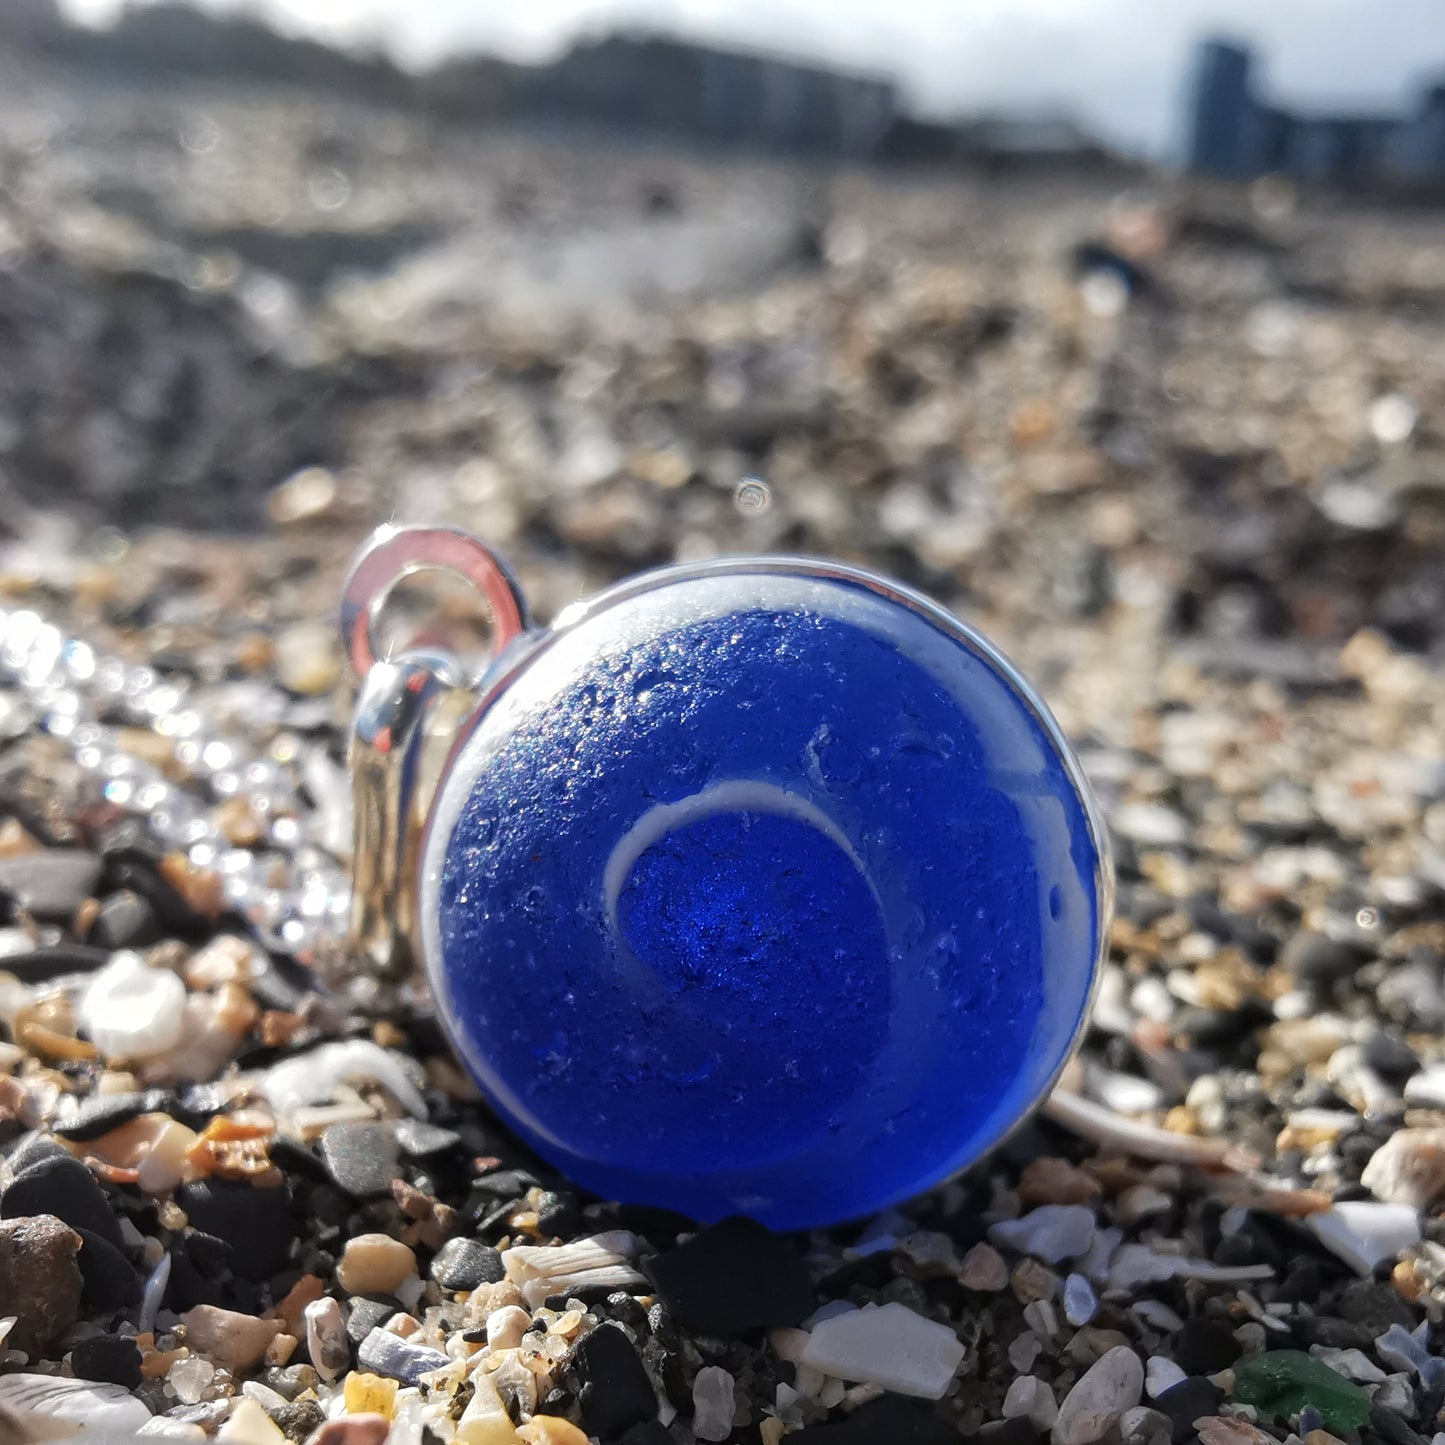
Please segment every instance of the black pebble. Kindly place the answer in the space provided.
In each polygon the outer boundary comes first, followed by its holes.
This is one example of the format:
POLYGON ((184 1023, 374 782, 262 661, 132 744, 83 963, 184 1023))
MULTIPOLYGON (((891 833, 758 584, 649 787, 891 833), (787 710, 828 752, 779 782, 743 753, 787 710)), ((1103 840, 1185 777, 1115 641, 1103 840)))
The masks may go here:
POLYGON ((1189 1375, 1194 1376, 1215 1374, 1233 1364, 1243 1352, 1231 1330, 1222 1324, 1205 1317, 1197 1316, 1187 1320, 1172 1344, 1171 1357, 1189 1375))
POLYGON ((583 1337, 572 1351, 571 1364, 583 1381, 579 1401, 583 1428, 590 1434, 609 1439, 636 1424, 655 1419, 658 1405, 650 1380, 632 1344, 619 1327, 604 1323, 583 1337))
POLYGON ((755 1328, 795 1325, 812 1312, 815 1305, 814 1290, 793 1244, 753 1220, 735 1216, 705 1229, 682 1244, 653 1258, 646 1267, 650 1279, 673 1315, 684 1324, 708 1335, 733 1336, 755 1328))
POLYGON ((1042 1438, 1028 1417, 1015 1417, 985 1425, 976 1437, 981 1445, 1031 1445, 1042 1438))
POLYGON ((97 1235, 119 1250, 124 1246, 118 1221, 102 1189, 85 1165, 73 1157, 66 1155, 43 1158, 24 1169, 0 1195, 0 1217, 17 1218, 41 1214, 54 1215, 73 1228, 97 1235))
POLYGON ((607 1313, 613 1318, 639 1332, 645 1328, 647 1321, 647 1312, 637 1299, 625 1291, 618 1290, 609 1294, 606 1299, 607 1313))
POLYGON ((153 906, 147 899, 129 889, 111 895, 104 900, 89 934, 89 941, 104 949, 145 948, 160 940, 161 932, 153 906))
MULTIPOLYGON (((15 1141, 6 1154, 6 1163, 13 1177, 45 1159, 74 1157, 46 1131, 37 1130, 24 1135, 15 1141)), ((5 1217, 3 1207, 0 1207, 0 1217, 5 1217)))
MULTIPOLYGON (((547 1415, 568 1415, 575 1402, 575 1395, 570 1391, 562 1387, 553 1387, 538 1405, 536 1413, 547 1415)), ((668 1445, 673 1445, 669 1438, 668 1445)))
MULTIPOLYGON (((909 1445, 957 1445, 958 1436, 948 1425, 916 1402, 895 1396, 884 1396, 859 1407, 841 1421, 809 1427, 788 1438, 802 1445, 909 1445)), ((1020 1432, 991 1437, 1002 1445, 1027 1445, 1038 1436, 1032 1426, 1025 1420, 1019 1423, 1028 1427, 1027 1438, 1020 1432)))
POLYGON ((457 1132, 413 1119, 407 1118, 397 1122, 394 1127, 395 1138, 401 1153, 411 1158, 424 1158, 449 1151, 461 1144, 461 1137, 457 1132))
POLYGON ((56 922, 67 922, 72 919, 79 905, 93 893, 101 873, 101 860, 96 855, 80 849, 58 848, 0 859, 0 895, 36 918, 56 922))
POLYGON ((430 1266, 431 1278, 446 1290, 472 1290, 482 1284, 499 1282, 506 1276, 499 1250, 474 1240, 465 1238, 455 1238, 446 1242, 437 1252, 430 1266))
POLYGON ((133 1339, 116 1335, 102 1335, 89 1338, 76 1344, 71 1355, 72 1368, 77 1378, 90 1381, 116 1384, 128 1390, 134 1390, 141 1382, 141 1354, 133 1339))
POLYGON ((143 1284, 140 1276, 121 1250, 102 1237, 84 1229, 76 1228, 83 1241, 77 1260, 83 1283, 82 1296, 86 1305, 97 1311, 106 1312, 128 1308, 140 1300, 143 1284))
POLYGON ((292 1137, 277 1135, 270 1143, 268 1152, 272 1163, 289 1175, 299 1176, 312 1182, 330 1185, 331 1177, 327 1166, 311 1146, 292 1137))
POLYGON ((66 1123, 53 1126, 57 1136, 76 1142, 87 1142, 98 1138, 147 1112, 165 1112, 170 1097, 163 1089, 155 1091, 92 1095, 80 1104, 73 1119, 66 1123))
POLYGON ((351 1299, 347 1323, 348 1336, 358 1347, 374 1329, 379 1327, 389 1318, 402 1310, 401 1302, 391 1297, 357 1297, 351 1299))
POLYGON ((1216 1415, 1223 1398, 1223 1392, 1204 1377, 1189 1377, 1155 1399, 1155 1406, 1170 1419, 1174 1445, 1182 1445, 1195 1439, 1194 1421, 1202 1417, 1216 1415))
POLYGON ((1279 949, 1278 962, 1302 983, 1324 988, 1352 976, 1364 957, 1356 948, 1303 929, 1295 934, 1279 949))
POLYGON ((673 1436, 655 1419, 637 1424, 626 1431, 618 1438, 617 1445, 674 1445, 673 1436))
POLYGON ((223 1240, 232 1247, 232 1268, 241 1278, 257 1281, 267 1280, 286 1266, 295 1232, 285 1187, 259 1188, 251 1185, 210 1179, 183 1184, 176 1189, 176 1201, 195 1228, 223 1240))
POLYGON ((69 975, 96 971, 107 963, 112 955, 110 950, 77 943, 64 942, 39 947, 6 957, 4 961, 5 970, 27 984, 38 984, 69 975))
POLYGON ((1394 1030, 1378 1028, 1371 1032, 1362 1045, 1362 1052, 1366 1061, 1389 1081, 1401 1084, 1420 1069, 1420 1059, 1401 1034, 1394 1030))
POLYGON ((1392 1411, 1379 1407, 1372 1407, 1369 1416, 1369 1428, 1360 1434, 1365 1441, 1372 1432, 1389 1445, 1424 1445, 1424 1438, 1414 1430, 1398 1415, 1392 1411))
POLYGON ((287 1439, 300 1445, 326 1421, 325 1411, 316 1400, 305 1400, 287 1404, 273 1412, 271 1418, 287 1439))
POLYGON ((555 1235, 566 1236, 574 1235, 582 1229, 582 1218, 577 1202, 572 1196, 544 1190, 537 1203, 538 1233, 543 1237, 555 1235))
POLYGON ((397 1140, 392 1125, 379 1121, 355 1121, 333 1124, 323 1132, 319 1143, 320 1157, 335 1185, 350 1197, 360 1200, 384 1197, 390 1193, 392 1182, 399 1176, 397 1140))

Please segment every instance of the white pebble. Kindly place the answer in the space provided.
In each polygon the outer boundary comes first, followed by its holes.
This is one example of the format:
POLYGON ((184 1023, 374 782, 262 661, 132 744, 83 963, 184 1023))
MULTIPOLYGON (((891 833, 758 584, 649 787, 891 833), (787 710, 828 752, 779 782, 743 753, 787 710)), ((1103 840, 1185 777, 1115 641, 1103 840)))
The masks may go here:
POLYGON ((334 1297, 324 1297, 306 1304, 304 1311, 305 1331, 311 1363, 323 1381, 333 1384, 350 1366, 350 1344, 340 1304, 334 1297))
POLYGON ((1087 1253, 1094 1238, 1096 1223, 1092 1210, 1083 1205, 1043 1205, 1019 1219, 1002 1221, 990 1227, 989 1236, 993 1243, 1007 1245, 1052 1264, 1087 1253))
POLYGON ((812 1330, 802 1363, 847 1381, 876 1384, 899 1393, 930 1399, 941 1399, 963 1359, 965 1350, 952 1329, 922 1316, 898 1302, 869 1307, 821 1322, 812 1330))
POLYGON ((1378 1264, 1395 1257, 1404 1249, 1419 1243, 1422 1235, 1419 1213, 1409 1205, 1348 1200, 1309 1217, 1307 1224, 1325 1246, 1363 1276, 1370 1276, 1378 1264))
POLYGON ((700 1441, 722 1441, 732 1432, 735 1407, 735 1383, 731 1374, 719 1366, 704 1366, 695 1377, 692 1394, 694 1410, 693 1432, 700 1441))
POLYGON ((1127 1346, 1116 1346, 1108 1351, 1077 1381, 1064 1400, 1051 1433, 1053 1445, 1091 1445, 1105 1438, 1114 1428, 1121 1414, 1139 1404, 1144 1384, 1144 1367, 1135 1352, 1127 1346))
POLYGON ((1002 1407, 1002 1414, 1005 1419, 1026 1418, 1041 1432, 1052 1428, 1058 1414, 1058 1406, 1051 1389, 1044 1381, 1034 1375, 1023 1375, 1015 1378, 1008 1389, 1002 1407))
POLYGON ((1445 1128, 1404 1128, 1393 1134, 1371 1157, 1361 1176, 1361 1183, 1381 1201, 1405 1205, 1417 1209, 1427 1209, 1445 1193, 1445 1128))
POLYGON ((181 979, 168 969, 149 967, 136 951, 119 951, 90 981, 80 997, 76 1020, 100 1052, 108 1058, 148 1059, 167 1052, 181 1041, 187 989, 181 979))
POLYGON ((1098 1307, 1097 1294, 1088 1279, 1081 1274, 1073 1273, 1066 1278, 1064 1289, 1064 1303, 1066 1319, 1074 1326, 1083 1326, 1091 1320, 1098 1307))
POLYGON ((1445 1063, 1434 1063, 1406 1081, 1403 1092, 1406 1103, 1422 1108, 1445 1109, 1445 1063))
POLYGON ((519 1347, 523 1337, 531 1326, 531 1314, 518 1306, 507 1306, 489 1313, 486 1322, 487 1341, 490 1352, 519 1347))
POLYGON ((1359 1383, 1383 1383, 1387 1377, 1385 1373, 1357 1348, 1332 1348, 1316 1344, 1310 1347, 1309 1353, 1349 1380, 1359 1383))
POLYGON ((1416 1407, 1413 1387, 1410 1383, 1408 1375, 1402 1373, 1390 1374, 1374 1393, 1372 1399, 1372 1406, 1392 1411, 1407 1418, 1413 1417, 1416 1407))
POLYGON ((1157 1399, 1169 1390, 1188 1378, 1187 1372, 1175 1362, 1165 1357, 1156 1355, 1149 1358, 1146 1365, 1145 1390, 1150 1399, 1157 1399))

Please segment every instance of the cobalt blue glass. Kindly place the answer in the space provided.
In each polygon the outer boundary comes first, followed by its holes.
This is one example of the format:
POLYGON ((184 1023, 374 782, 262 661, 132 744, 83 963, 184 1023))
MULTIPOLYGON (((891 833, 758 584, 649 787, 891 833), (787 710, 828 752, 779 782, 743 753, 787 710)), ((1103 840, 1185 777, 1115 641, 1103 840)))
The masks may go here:
POLYGON ((578 1183, 606 1197, 667 1207, 704 1220, 742 1212, 781 1229, 816 1226, 869 1214, 948 1178, 998 1142, 1050 1089, 1081 1031, 1098 967, 1110 891, 1102 837, 1078 766, 1046 708, 992 645, 928 600, 866 572, 803 560, 756 558, 669 568, 618 586, 515 641, 488 674, 436 794, 419 873, 423 949, 439 1008, 460 1054, 499 1114, 521 1137, 578 1183))

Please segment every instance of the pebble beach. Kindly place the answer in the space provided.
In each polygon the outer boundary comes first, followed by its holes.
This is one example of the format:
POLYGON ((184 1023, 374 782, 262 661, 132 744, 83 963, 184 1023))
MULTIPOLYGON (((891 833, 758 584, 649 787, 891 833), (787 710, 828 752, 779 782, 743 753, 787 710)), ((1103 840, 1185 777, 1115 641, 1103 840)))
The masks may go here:
MULTIPOLYGON (((442 126, 419 115, 288 93, 190 86, 150 95, 0 58, 0 1418, 16 1440, 149 1438, 261 1445, 779 1445, 1445 1445, 1445 603, 1445 253, 1436 212, 1258 186, 1213 190, 1143 171, 1103 176, 843 172, 442 126), (354 688, 334 619, 350 556, 384 520, 462 524, 508 556, 541 620, 614 580, 673 560, 784 550, 870 565, 932 595, 1001 644, 1054 708, 1101 802, 1118 878, 1109 954, 1087 1038, 1052 1099, 988 1160, 907 1206, 841 1228, 780 1235, 742 1218, 708 1223, 584 1194, 504 1133, 450 1053, 424 987, 367 981, 323 947, 342 913, 352 823, 344 754, 354 688)), ((464 590, 415 588, 397 596, 394 626, 484 650, 487 625, 464 590)))

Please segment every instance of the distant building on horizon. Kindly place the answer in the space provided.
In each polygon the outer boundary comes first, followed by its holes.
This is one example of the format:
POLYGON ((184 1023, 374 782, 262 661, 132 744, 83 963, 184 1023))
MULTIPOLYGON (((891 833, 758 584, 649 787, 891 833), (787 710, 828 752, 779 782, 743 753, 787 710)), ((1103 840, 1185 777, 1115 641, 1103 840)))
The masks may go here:
POLYGON ((1191 98, 1186 162, 1191 170, 1204 174, 1241 180, 1279 173, 1302 181, 1362 187, 1423 181, 1445 182, 1445 83, 1427 90, 1414 115, 1368 114, 1298 114, 1260 100, 1252 83, 1253 55, 1246 46, 1214 39, 1199 46, 1191 98))

